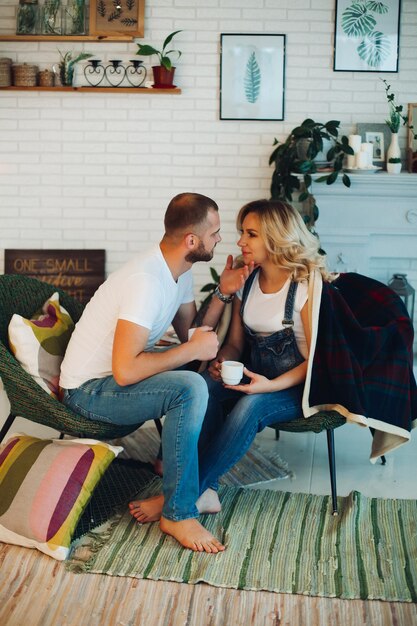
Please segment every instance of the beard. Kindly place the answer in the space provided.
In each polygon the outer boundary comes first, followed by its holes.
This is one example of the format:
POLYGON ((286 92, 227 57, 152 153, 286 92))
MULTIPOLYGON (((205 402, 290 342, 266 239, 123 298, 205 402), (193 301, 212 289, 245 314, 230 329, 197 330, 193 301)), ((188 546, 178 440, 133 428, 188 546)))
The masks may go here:
POLYGON ((214 248, 210 251, 205 248, 203 243, 200 241, 198 246, 196 250, 189 252, 185 258, 186 261, 192 263, 203 261, 210 261, 213 257, 214 252, 214 248))

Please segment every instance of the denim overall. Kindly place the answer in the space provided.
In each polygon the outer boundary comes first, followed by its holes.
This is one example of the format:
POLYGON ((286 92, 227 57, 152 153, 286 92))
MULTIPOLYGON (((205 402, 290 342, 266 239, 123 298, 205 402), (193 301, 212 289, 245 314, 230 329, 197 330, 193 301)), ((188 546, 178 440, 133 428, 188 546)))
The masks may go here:
POLYGON ((245 338, 247 347, 244 360, 250 370, 271 379, 275 378, 299 365, 305 361, 298 348, 293 329, 293 314, 294 304, 298 283, 291 280, 286 299, 283 324, 284 328, 267 336, 258 335, 249 328, 243 321, 243 313, 245 304, 258 269, 247 279, 244 287, 240 312, 245 333, 245 338))

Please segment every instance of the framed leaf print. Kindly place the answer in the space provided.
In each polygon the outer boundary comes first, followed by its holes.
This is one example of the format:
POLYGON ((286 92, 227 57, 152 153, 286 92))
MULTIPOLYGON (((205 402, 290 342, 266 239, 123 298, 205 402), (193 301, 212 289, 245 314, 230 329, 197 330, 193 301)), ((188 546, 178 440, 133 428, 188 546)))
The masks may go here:
POLYGON ((399 31, 401 0, 336 0, 336 16, 334 46, 334 71, 389 72, 398 72, 399 40, 399 31))
POLYGON ((144 10, 145 0, 90 0, 90 6, 89 35, 107 36, 128 35, 134 37, 143 37, 144 33, 144 10))
POLYGON ((284 120, 285 43, 285 35, 279 34, 258 35, 248 34, 221 34, 220 87, 220 119, 227 120, 284 120))

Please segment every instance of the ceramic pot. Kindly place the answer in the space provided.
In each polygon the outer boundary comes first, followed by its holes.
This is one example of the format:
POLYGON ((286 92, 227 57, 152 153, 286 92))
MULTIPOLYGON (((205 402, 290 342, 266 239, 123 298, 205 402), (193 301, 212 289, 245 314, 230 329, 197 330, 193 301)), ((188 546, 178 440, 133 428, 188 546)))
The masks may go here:
POLYGON ((400 163, 392 163, 388 162, 387 165, 387 172, 390 174, 399 174, 401 171, 402 164, 400 163))
POLYGON ((173 81, 174 75, 176 67, 172 67, 169 71, 163 66, 152 66, 153 71, 154 83, 153 88, 174 88, 173 81))

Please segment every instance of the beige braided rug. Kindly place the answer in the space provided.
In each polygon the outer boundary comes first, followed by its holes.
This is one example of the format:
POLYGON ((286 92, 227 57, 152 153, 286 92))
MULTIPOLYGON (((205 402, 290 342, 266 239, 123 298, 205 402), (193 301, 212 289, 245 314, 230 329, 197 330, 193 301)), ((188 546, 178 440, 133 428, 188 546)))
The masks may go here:
MULTIPOLYGON (((413 500, 395 500, 368 498, 355 491, 339 500, 340 517, 332 517, 330 497, 238 488, 222 485, 220 494, 223 509, 221 514, 201 516, 201 522, 227 545, 225 552, 215 555, 196 553, 184 549, 172 538, 161 533, 157 523, 139 526, 127 512, 115 518, 110 523, 85 537, 78 542, 67 565, 71 570, 76 571, 181 582, 194 584, 202 581, 214 586, 352 599, 379 599, 391 601, 417 602, 417 502, 413 500)), ((150 495, 159 489, 157 478, 141 495, 150 495)))

